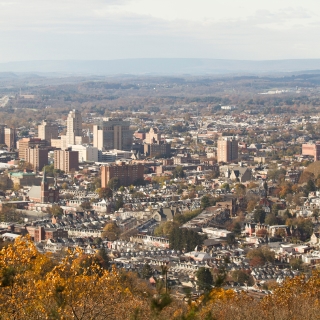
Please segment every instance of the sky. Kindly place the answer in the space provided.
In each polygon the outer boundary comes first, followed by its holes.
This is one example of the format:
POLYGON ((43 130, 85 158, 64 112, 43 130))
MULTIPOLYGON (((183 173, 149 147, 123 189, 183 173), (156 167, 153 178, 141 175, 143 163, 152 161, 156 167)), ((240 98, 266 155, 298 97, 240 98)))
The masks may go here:
POLYGON ((320 32, 320 2, 315 0, 259 0, 102 0, 0 0, 0 62, 35 60, 100 60, 138 58, 197 58, 257 60, 320 58, 320 47, 318 43, 320 32))

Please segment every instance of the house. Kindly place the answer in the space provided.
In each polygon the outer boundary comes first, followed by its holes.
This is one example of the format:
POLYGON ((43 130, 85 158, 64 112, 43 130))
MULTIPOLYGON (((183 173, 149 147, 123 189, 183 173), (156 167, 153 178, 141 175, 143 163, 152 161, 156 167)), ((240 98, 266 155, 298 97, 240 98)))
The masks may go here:
POLYGON ((152 215, 152 218, 159 222, 168 221, 173 220, 173 218, 177 213, 178 215, 179 211, 177 207, 169 207, 165 208, 161 208, 152 215))
POLYGON ((310 243, 313 244, 319 244, 320 242, 320 232, 315 232, 311 235, 310 239, 310 243))
POLYGON ((230 179, 238 181, 242 183, 252 180, 252 170, 245 167, 238 166, 231 169, 230 178, 230 179))

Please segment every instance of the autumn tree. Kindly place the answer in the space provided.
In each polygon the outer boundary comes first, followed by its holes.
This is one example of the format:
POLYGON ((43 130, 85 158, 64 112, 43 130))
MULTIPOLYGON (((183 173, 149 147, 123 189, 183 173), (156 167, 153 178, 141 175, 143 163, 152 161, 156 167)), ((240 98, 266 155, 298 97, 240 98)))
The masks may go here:
POLYGON ((102 236, 102 237, 107 238, 112 241, 118 239, 120 234, 120 229, 117 225, 116 222, 109 222, 111 223, 107 223, 103 229, 102 236))
POLYGON ((58 205, 54 204, 52 207, 48 207, 47 209, 48 213, 52 215, 52 216, 56 216, 61 217, 63 214, 63 209, 58 205))
POLYGON ((112 190, 110 189, 112 188, 107 187, 105 188, 99 188, 97 189, 98 193, 100 199, 104 199, 111 198, 113 194, 112 190))

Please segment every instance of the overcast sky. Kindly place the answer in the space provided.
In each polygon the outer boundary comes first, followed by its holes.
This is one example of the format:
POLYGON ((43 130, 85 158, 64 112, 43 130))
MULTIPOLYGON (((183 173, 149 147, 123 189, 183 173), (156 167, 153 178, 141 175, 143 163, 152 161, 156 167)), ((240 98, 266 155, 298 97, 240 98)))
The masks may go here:
POLYGON ((260 1, 252 0, 45 0, 0 0, 0 62, 27 60, 59 60, 63 59, 94 60, 133 58, 205 58, 258 60, 269 59, 320 58, 319 38, 320 34, 320 2, 315 0, 267 0, 260 1))

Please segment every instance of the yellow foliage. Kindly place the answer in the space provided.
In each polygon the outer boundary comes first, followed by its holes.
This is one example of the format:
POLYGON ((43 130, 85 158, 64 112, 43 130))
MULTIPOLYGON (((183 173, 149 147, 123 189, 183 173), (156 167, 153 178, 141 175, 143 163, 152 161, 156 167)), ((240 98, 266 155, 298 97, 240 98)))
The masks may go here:
POLYGON ((174 300, 163 308, 154 312, 151 306, 155 293, 145 281, 139 280, 135 274, 114 268, 110 271, 103 269, 95 259, 89 259, 90 263, 81 265, 81 271, 79 267, 79 260, 83 255, 82 250, 78 249, 73 252, 69 252, 59 263, 55 263, 50 255, 39 253, 29 238, 18 238, 15 242, 0 251, 0 319, 11 320, 40 319, 116 319, 146 319, 219 319, 223 320, 246 319, 252 320, 261 319, 265 320, 278 319, 320 319, 319 313, 320 291, 320 272, 316 270, 310 278, 301 276, 286 280, 283 284, 274 290, 273 294, 267 296, 261 300, 254 299, 245 293, 238 294, 231 290, 216 288, 196 301, 187 305, 174 300))

